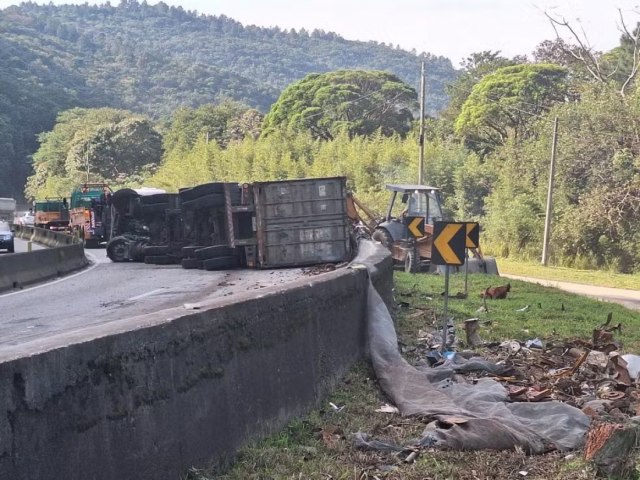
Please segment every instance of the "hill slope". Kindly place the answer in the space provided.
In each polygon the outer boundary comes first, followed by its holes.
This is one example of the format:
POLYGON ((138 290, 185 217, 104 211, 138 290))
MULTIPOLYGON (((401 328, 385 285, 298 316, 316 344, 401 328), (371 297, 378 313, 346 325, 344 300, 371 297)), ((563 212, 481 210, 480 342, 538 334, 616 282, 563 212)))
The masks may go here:
MULTIPOLYGON (((36 134, 52 127, 57 112, 73 106, 108 106, 146 113, 155 118, 166 117, 180 105, 195 106, 229 97, 266 111, 284 87, 312 72, 322 72, 345 68, 389 70, 414 87, 418 87, 420 58, 414 54, 374 42, 348 41, 333 33, 292 31, 243 25, 225 16, 205 16, 160 3, 152 6, 129 0, 122 0, 119 6, 68 5, 64 6, 25 4, 0 10, 0 115, 0 168, 9 173, 0 177, 0 196, 19 195, 29 168, 26 158, 37 149, 36 134)), ((455 78, 455 71, 447 58, 426 55, 428 78, 427 110, 433 114, 446 105, 445 85, 455 78)))

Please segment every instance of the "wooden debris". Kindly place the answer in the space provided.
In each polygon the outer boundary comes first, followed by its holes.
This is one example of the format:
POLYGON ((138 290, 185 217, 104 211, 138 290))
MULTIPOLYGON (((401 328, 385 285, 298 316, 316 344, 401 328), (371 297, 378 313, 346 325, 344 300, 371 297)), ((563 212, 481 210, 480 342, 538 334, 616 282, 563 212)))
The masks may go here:
POLYGON ((593 461, 600 474, 605 476, 617 478, 629 478, 634 470, 635 457, 633 451, 637 444, 640 433, 640 426, 636 424, 625 425, 616 423, 601 423, 595 422, 588 432, 584 454, 586 460, 593 461))
POLYGON ((483 344, 479 334, 480 327, 478 318, 473 318, 465 321, 464 325, 467 343, 468 347, 475 348, 483 344))

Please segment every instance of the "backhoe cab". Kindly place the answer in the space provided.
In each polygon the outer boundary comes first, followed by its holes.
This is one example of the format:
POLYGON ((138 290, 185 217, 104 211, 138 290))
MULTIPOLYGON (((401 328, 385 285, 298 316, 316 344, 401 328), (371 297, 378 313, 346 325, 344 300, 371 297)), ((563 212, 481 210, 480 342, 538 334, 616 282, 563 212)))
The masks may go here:
MULTIPOLYGON (((373 230, 372 238, 380 242, 389 249, 395 262, 403 264, 406 272, 415 272, 426 266, 433 271, 438 270, 431 265, 434 226, 435 222, 446 220, 443 216, 440 193, 440 189, 434 187, 421 185, 387 185, 386 187, 392 194, 385 218, 381 221, 376 221, 374 215, 367 210, 364 210, 372 222, 367 224, 369 231, 373 230)), ((472 257, 464 259, 469 273, 484 273, 497 275, 498 271, 495 258, 483 256, 480 248, 468 250, 472 257)), ((362 209, 364 208, 352 197, 352 202, 362 209)), ((355 219, 362 221, 361 217, 356 215, 355 219)), ((350 210, 355 211, 355 207, 350 210)))
POLYGON ((372 236, 373 239, 379 241, 391 251, 393 259, 398 262, 403 263, 407 272, 414 272, 419 270, 422 265, 428 264, 431 256, 434 223, 443 219, 440 197, 440 190, 434 187, 421 185, 399 185, 395 184, 385 186, 391 192, 391 196, 385 219, 377 225, 372 236), (421 230, 422 236, 416 236, 416 229, 421 230), (420 218, 425 221, 415 220, 420 218))

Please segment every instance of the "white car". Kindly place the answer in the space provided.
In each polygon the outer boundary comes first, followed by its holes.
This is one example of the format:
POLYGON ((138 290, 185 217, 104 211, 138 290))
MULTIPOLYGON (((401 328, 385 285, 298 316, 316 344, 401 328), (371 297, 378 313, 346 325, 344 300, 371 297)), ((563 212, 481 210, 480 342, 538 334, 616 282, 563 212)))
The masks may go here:
POLYGON ((24 212, 19 215, 20 216, 15 217, 15 223, 19 225, 28 226, 33 226, 34 224, 35 218, 32 212, 24 212))

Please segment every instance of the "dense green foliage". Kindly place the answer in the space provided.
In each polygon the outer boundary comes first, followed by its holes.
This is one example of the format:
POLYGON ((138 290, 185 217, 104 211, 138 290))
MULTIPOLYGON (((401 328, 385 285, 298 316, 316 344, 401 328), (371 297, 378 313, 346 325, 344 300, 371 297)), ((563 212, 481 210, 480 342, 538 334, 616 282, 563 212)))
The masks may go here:
POLYGON ((154 170, 162 152, 162 139, 148 119, 127 111, 104 108, 100 109, 82 109, 76 108, 59 114, 54 130, 39 135, 41 146, 34 156, 34 173, 28 180, 26 191, 27 197, 40 199, 48 197, 56 197, 67 196, 75 186, 85 181, 99 182, 106 181, 114 186, 127 184, 141 180, 154 170))
POLYGON ((341 132, 347 132, 349 136, 370 135, 379 130, 384 135, 398 134, 404 135, 410 130, 413 117, 411 111, 417 108, 417 93, 393 74, 377 71, 351 70, 342 70, 323 74, 312 74, 286 88, 276 103, 273 104, 264 122, 264 134, 283 127, 295 131, 309 131, 316 138, 327 140, 333 139, 341 132))
POLYGON ((30 2, 0 10, 0 169, 0 196, 19 196, 30 171, 29 157, 37 148, 36 134, 52 129, 57 113, 73 107, 112 107, 146 114, 155 119, 167 118, 180 107, 194 108, 207 103, 217 103, 225 99, 234 99, 265 113, 287 85, 310 74, 348 68, 390 71, 414 88, 418 86, 421 59, 427 63, 429 97, 427 105, 432 115, 446 105, 445 85, 456 76, 450 60, 426 54, 420 55, 375 42, 348 41, 335 34, 317 30, 312 32, 245 26, 225 16, 205 16, 160 2, 152 5, 134 0, 121 0, 118 5, 37 5, 30 2))

